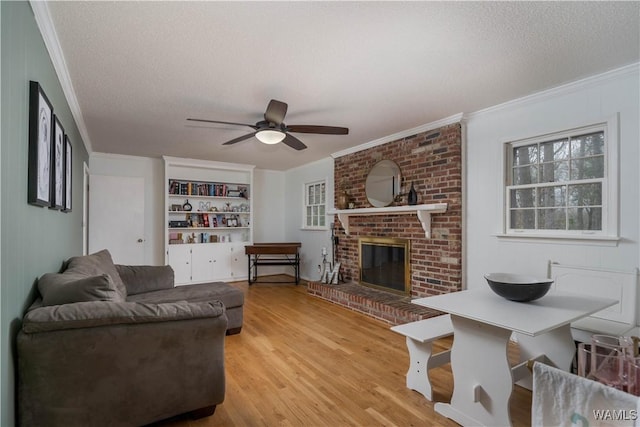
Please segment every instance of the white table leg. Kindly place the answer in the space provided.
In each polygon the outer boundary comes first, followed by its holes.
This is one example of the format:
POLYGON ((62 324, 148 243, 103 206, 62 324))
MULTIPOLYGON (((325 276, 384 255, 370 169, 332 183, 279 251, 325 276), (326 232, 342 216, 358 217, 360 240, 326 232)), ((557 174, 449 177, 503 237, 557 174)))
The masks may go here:
MULTIPOLYGON (((570 323, 543 334, 535 337, 518 334, 516 336, 520 350, 520 360, 523 361, 535 358, 540 355, 545 355, 547 360, 551 362, 556 367, 567 372, 570 371, 571 365, 576 349, 571 333, 570 323)), ((532 378, 528 377, 518 382, 517 384, 532 390, 532 378)))
POLYGON ((509 402, 513 386, 511 371, 507 355, 508 343, 512 331, 457 316, 451 315, 454 333, 454 339, 451 351, 451 363, 454 379, 454 390, 450 404, 439 403, 435 405, 435 411, 463 425, 510 426, 509 402))
POLYGON ((433 402, 432 388, 428 376, 428 363, 432 353, 432 342, 423 343, 418 342, 407 336, 406 342, 409 353, 410 359, 409 369, 406 376, 406 384, 408 388, 419 392, 429 400, 433 402))

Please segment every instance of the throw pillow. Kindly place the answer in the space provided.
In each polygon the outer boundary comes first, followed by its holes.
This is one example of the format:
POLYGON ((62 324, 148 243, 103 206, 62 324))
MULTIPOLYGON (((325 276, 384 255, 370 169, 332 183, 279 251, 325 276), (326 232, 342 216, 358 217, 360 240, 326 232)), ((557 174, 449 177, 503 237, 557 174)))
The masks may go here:
POLYGON ((67 274, 47 273, 41 277, 38 283, 38 289, 43 299, 43 306, 59 305, 78 302, 95 301, 121 301, 115 286, 108 275, 104 274, 90 277, 81 277, 75 274, 67 274))
POLYGON ((85 277, 95 276, 105 274, 109 276, 121 298, 122 302, 126 299, 127 293, 126 288, 114 264, 109 252, 105 249, 90 255, 73 257, 69 259, 67 268, 65 272, 82 275, 85 277))

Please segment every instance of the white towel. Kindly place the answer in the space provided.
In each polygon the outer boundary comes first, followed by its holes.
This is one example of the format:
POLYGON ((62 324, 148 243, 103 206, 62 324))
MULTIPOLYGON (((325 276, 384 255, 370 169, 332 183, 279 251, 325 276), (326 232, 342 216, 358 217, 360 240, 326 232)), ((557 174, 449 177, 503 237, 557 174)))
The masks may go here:
POLYGON ((532 426, 579 426, 583 427, 606 426, 640 426, 640 399, 636 396, 624 392, 594 381, 575 375, 541 363, 535 363, 533 369, 532 426))

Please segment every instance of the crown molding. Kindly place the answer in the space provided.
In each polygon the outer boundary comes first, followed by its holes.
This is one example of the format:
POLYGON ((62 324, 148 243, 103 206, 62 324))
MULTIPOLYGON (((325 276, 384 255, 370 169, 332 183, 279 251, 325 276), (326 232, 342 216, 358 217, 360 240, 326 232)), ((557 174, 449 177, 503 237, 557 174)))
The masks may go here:
POLYGON ((52 62, 71 112, 88 154, 92 154, 92 147, 89 136, 77 98, 67 67, 63 52, 60 45, 50 13, 47 1, 29 0, 30 5, 34 14, 36 23, 39 29, 52 62))
POLYGON ((351 154, 378 146, 386 143, 432 130, 455 123, 460 123, 465 121, 466 117, 464 113, 458 113, 458 114, 413 128, 406 130, 365 143, 337 152, 330 154, 333 159, 351 154))
POLYGON ((638 62, 602 73, 539 92, 519 98, 518 98, 477 111, 468 114, 466 119, 470 120, 483 115, 507 109, 510 109, 541 101, 563 95, 601 83, 613 80, 640 72, 640 62, 638 62))

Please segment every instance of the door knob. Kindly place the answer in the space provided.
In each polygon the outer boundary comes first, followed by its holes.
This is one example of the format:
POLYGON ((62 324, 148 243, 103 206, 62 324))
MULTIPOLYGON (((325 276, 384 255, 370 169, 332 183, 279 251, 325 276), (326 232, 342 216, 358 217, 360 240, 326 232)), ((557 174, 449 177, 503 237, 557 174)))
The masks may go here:
POLYGON ((138 243, 142 243, 143 241, 142 237, 141 239, 140 237, 137 241, 138 243))

